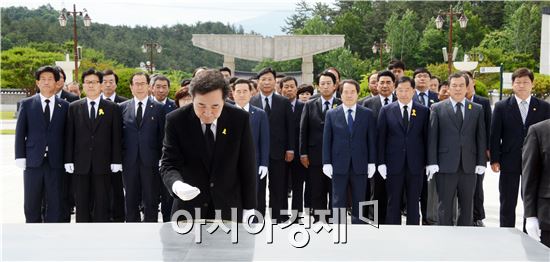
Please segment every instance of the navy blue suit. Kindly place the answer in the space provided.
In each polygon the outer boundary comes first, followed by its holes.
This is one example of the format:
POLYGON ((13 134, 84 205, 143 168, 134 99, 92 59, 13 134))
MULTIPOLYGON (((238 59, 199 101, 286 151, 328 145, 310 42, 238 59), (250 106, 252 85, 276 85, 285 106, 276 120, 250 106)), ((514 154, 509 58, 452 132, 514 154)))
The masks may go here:
POLYGON ((500 191, 500 227, 515 227, 515 213, 522 169, 522 150, 525 137, 530 126, 537 123, 550 118, 550 105, 546 102, 535 97, 531 97, 528 111, 525 123, 523 123, 517 100, 514 95, 504 100, 497 102, 494 107, 493 116, 491 124, 490 149, 490 160, 491 164, 500 163, 499 193, 500 191))
POLYGON ((15 144, 15 159, 26 158, 26 168, 24 172, 24 210, 27 223, 42 222, 41 209, 44 195, 46 199, 47 207, 44 218, 44 222, 61 222, 63 210, 62 201, 62 186, 64 171, 64 129, 69 103, 54 96, 54 100, 49 103, 50 112, 54 111, 48 126, 45 121, 40 94, 24 99, 20 103, 20 110, 16 125, 15 144), (48 150, 46 158, 46 146, 48 150))
POLYGON ((351 185, 352 197, 352 222, 358 222, 359 206, 359 202, 365 201, 366 193, 368 166, 369 163, 376 164, 376 121, 371 110, 361 106, 356 106, 355 116, 353 123, 352 132, 350 133, 346 119, 348 112, 344 113, 344 108, 342 105, 327 112, 325 120, 323 139, 323 164, 331 164, 333 168, 332 189, 332 201, 334 208, 343 208, 347 207, 347 195, 348 185, 351 185))
MULTIPOLYGON (((161 207, 161 211, 163 219, 163 222, 169 222, 171 218, 171 211, 173 203, 173 198, 163 183, 159 173, 159 191, 161 207)), ((167 97, 163 106, 165 114, 167 114, 173 111, 177 108, 175 101, 167 97)))
MULTIPOLYGON (((298 153, 296 153, 293 161, 288 164, 288 175, 290 182, 292 193, 292 204, 291 209, 299 212, 303 212, 304 203, 304 199, 306 199, 305 205, 308 206, 310 205, 310 192, 308 184, 307 186, 308 170, 300 163, 300 157, 298 153), (304 183, 307 185, 305 187, 306 189, 304 193, 304 183)), ((294 124, 295 138, 294 142, 297 152, 300 146, 300 123, 303 110, 304 110, 305 104, 296 98, 293 109, 293 118, 294 124)))
MULTIPOLYGON (((264 110, 249 104, 249 118, 255 150, 256 166, 257 172, 259 166, 263 166, 268 167, 269 163, 269 152, 270 148, 269 131, 269 120, 264 110)), ((263 215, 265 215, 266 203, 266 179, 259 180, 259 175, 257 175, 257 197, 258 203, 257 210, 263 215)))
POLYGON ((405 188, 407 203, 407 225, 419 225, 419 201, 422 185, 424 170, 426 163, 426 150, 429 120, 429 109, 414 101, 411 108, 406 109, 410 115, 409 120, 409 125, 405 127, 403 121, 402 111, 398 102, 395 102, 382 108, 379 115, 377 123, 378 139, 378 165, 386 165, 387 169, 387 179, 386 184, 388 199, 388 205, 386 219, 386 224, 401 224, 400 210, 404 189, 405 188))
POLYGON ((120 104, 123 121, 123 157, 122 161, 123 165, 123 179, 126 191, 126 222, 137 222, 141 221, 139 210, 140 198, 143 202, 145 215, 144 222, 154 222, 158 221, 158 205, 159 161, 161 156, 162 146, 162 140, 164 136, 165 113, 163 105, 148 98, 147 102, 143 109, 144 111, 142 120, 139 126, 136 121, 135 101, 135 97, 120 104))

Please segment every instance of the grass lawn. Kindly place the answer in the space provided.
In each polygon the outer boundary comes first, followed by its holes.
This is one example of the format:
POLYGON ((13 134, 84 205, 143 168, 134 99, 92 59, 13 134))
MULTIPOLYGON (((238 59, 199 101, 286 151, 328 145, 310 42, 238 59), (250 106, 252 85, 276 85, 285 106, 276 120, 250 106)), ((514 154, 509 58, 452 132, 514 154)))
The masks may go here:
POLYGON ((0 111, 0 119, 3 120, 13 120, 14 118, 15 112, 11 111, 0 111))
POLYGON ((11 129, 1 129, 0 131, 0 135, 11 135, 15 134, 15 130, 11 129))

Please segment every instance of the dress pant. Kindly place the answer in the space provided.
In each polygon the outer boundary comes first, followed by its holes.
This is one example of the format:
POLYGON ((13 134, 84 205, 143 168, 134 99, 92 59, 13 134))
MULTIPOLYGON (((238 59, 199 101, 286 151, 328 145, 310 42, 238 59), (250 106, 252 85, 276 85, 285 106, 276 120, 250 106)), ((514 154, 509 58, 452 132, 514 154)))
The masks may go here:
POLYGON ((112 173, 104 174, 98 174, 89 173, 85 174, 74 174, 72 180, 74 184, 76 211, 76 223, 85 222, 110 222, 109 213, 110 202, 109 193, 111 186, 111 177, 112 173))
POLYGON ((159 194, 158 190, 159 186, 158 171, 158 166, 145 166, 138 157, 138 161, 133 165, 128 165, 123 167, 123 180, 126 192, 126 222, 141 222, 141 216, 139 210, 140 203, 143 203, 144 217, 143 222, 158 222, 158 198, 159 194))
POLYGON ((501 172, 499 179, 500 219, 500 227, 515 227, 516 218, 515 211, 517 204, 518 195, 520 184, 520 179, 521 175, 517 173, 505 173, 501 172))
POLYGON ((378 214, 379 224, 386 224, 387 202, 386 181, 382 178, 378 172, 375 172, 374 176, 369 180, 371 189, 370 200, 378 200, 378 214))
POLYGON ((63 222, 63 208, 62 201, 63 185, 62 187, 64 171, 63 169, 53 168, 49 165, 48 159, 44 158, 42 165, 39 167, 27 167, 24 171, 24 210, 26 223, 57 222, 63 222), (42 211, 43 205, 45 208, 43 218, 42 211))
POLYGON ((310 192, 306 191, 304 193, 304 185, 307 180, 307 169, 298 161, 292 161, 289 165, 290 174, 290 178, 292 186, 292 199, 291 203, 292 203, 291 209, 301 213, 303 211, 304 203, 304 199, 307 199, 307 194, 310 192))
POLYGON ((453 226, 453 201, 456 193, 458 201, 459 214, 457 224, 459 226, 473 226, 473 201, 475 186, 478 174, 465 174, 460 166, 456 173, 438 173, 434 176, 436 181, 438 197, 439 197, 438 210, 438 224, 441 225, 453 226))
POLYGON ((541 230, 541 243, 550 248, 550 230, 541 230))
POLYGON ((112 173, 111 178, 110 202, 110 207, 109 211, 111 222, 124 222, 125 218, 125 210, 124 195, 124 191, 122 177, 122 172, 115 172, 117 173, 112 173))
POLYGON ((422 183, 422 190, 420 196, 420 208, 423 220, 423 223, 430 224, 431 224, 431 221, 429 221, 428 209, 430 208, 428 203, 429 193, 429 189, 428 184, 427 177, 423 176, 422 183))
POLYGON ((279 223, 287 221, 288 217, 288 211, 284 208, 288 206, 288 181, 286 178, 286 162, 283 160, 270 159, 269 166, 268 181, 269 195, 269 203, 271 210, 271 218, 276 220, 279 223), (284 213, 281 216, 281 210, 284 213))
MULTIPOLYGON (((422 220, 423 222, 427 222, 428 225, 433 225, 437 224, 438 220, 438 203, 439 199, 437 193, 436 183, 435 179, 431 179, 430 181, 427 181, 427 195, 426 214, 422 214, 423 218, 422 220)), ((438 176, 437 172, 434 176, 438 176)))
POLYGON ((352 168, 350 168, 350 172, 346 174, 333 174, 332 179, 332 204, 333 208, 348 208, 348 192, 351 192, 351 206, 352 224, 360 224, 365 223, 359 219, 359 204, 366 200, 366 191, 368 180, 368 176, 365 174, 358 174, 354 173, 352 168))
POLYGON ((422 185, 424 177, 423 174, 411 174, 407 169, 399 174, 388 174, 386 180, 387 194, 388 200, 386 222, 388 224, 401 225, 401 210, 403 194, 406 194, 407 208, 407 225, 420 225, 419 200, 418 202, 422 189, 422 185))
POLYGON ((71 212, 75 206, 74 191, 72 179, 73 179, 73 174, 67 173, 64 172, 62 182, 63 191, 62 196, 62 203, 63 207, 62 222, 65 222, 70 223, 71 221, 71 212))
POLYGON ((159 186, 158 192, 160 197, 161 211, 163 222, 170 222, 171 220, 171 212, 174 198, 171 196, 168 190, 164 184, 160 175, 161 174, 157 174, 159 180, 158 184, 159 186))
MULTIPOLYGON (((330 213, 332 208, 332 180, 323 173, 321 165, 310 165, 308 169, 309 178, 309 182, 311 186, 311 208, 314 215, 315 222, 320 220, 320 216, 315 214, 317 210, 321 211, 325 211, 330 213)), ((328 216, 326 221, 328 223, 328 216)))
POLYGON ((484 174, 482 175, 477 175, 476 187, 474 195, 473 219, 475 221, 482 220, 486 218, 485 214, 484 205, 484 195, 483 186, 484 174))
POLYGON ((262 179, 261 180, 259 175, 257 175, 257 210, 264 218, 265 219, 267 203, 266 202, 266 193, 267 183, 268 177, 267 176, 262 179))

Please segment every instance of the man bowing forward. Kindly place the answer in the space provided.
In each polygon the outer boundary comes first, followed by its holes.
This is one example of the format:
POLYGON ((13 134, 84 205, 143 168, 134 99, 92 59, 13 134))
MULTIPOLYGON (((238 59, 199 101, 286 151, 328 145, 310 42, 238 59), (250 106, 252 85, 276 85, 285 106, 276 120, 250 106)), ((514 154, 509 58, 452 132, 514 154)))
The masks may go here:
MULTIPOLYGON (((256 172, 254 148, 248 113, 224 102, 228 94, 227 85, 221 73, 217 70, 206 70, 192 79, 190 86, 190 92, 193 97, 193 103, 183 107, 167 115, 161 165, 161 175, 165 185, 174 199, 172 214, 179 210, 188 211, 194 219, 209 219, 220 218, 224 220, 241 220, 244 214, 245 219, 256 206, 256 172), (232 217, 231 208, 237 208, 237 217, 232 217), (221 217, 215 217, 218 209, 221 213, 221 217), (200 210, 200 214, 195 212, 196 207, 200 210)), ((172 216, 172 221, 178 218, 172 216)))

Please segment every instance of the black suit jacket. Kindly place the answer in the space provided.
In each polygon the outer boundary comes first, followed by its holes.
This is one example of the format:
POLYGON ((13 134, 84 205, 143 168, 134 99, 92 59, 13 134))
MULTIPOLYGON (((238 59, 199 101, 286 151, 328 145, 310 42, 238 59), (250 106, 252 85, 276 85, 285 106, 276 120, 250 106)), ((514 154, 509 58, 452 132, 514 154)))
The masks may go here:
POLYGON ((526 120, 526 125, 523 124, 517 101, 514 95, 504 100, 500 101, 495 104, 491 126, 490 147, 490 158, 491 163, 500 163, 500 170, 504 173, 514 173, 518 174, 522 173, 521 162, 522 146, 529 127, 534 124, 544 120, 550 118, 550 105, 546 102, 535 97, 531 97, 528 114, 526 120))
POLYGON ((298 151, 300 146, 299 137, 300 139, 300 125, 301 117, 304 107, 304 103, 300 101, 296 98, 295 106, 294 107, 294 111, 292 112, 294 125, 294 149, 296 150, 295 155, 294 161, 299 161, 298 151))
POLYGON ((115 98, 114 102, 117 103, 121 103, 127 100, 128 100, 128 98, 121 96, 120 96, 116 94, 115 97, 115 98))
MULTIPOLYGON (((377 120, 379 116, 380 109, 382 108, 382 103, 380 99, 380 95, 378 95, 369 98, 365 100, 363 106, 368 108, 372 110, 375 118, 377 120)), ((389 102, 390 104, 395 101, 397 101, 397 97, 393 94, 392 93, 392 98, 389 102)))
MULTIPOLYGON (((325 120, 325 115, 323 112, 322 98, 318 97, 317 99, 309 100, 304 106, 300 123, 300 135, 299 139, 300 145, 299 149, 300 155, 308 155, 309 161, 311 165, 322 165, 323 136, 325 120)), ((342 103, 340 99, 334 98, 332 107, 334 108, 338 106, 342 103)))
POLYGON ((64 90, 62 90, 60 97, 62 99, 70 103, 71 103, 80 99, 81 98, 76 95, 71 93, 64 90))
MULTIPOLYGON (((268 114, 270 130, 270 159, 283 160, 285 156, 285 152, 292 150, 296 154, 294 142, 294 124, 291 106, 287 98, 273 93, 271 105, 271 113, 268 114)), ((251 105, 264 109, 262 105, 262 99, 259 93, 250 100, 251 105)))
POLYGON ((96 119, 92 122, 89 117, 86 97, 70 104, 66 124, 65 163, 74 163, 75 174, 111 174, 110 164, 122 164, 121 142, 122 134, 122 123, 120 109, 116 103, 101 99, 96 109, 96 119))
POLYGON ((490 128, 491 124, 492 112, 489 99, 478 95, 474 95, 472 101, 475 103, 479 104, 483 107, 484 113, 484 118, 486 130, 487 149, 489 149, 490 141, 490 128))
POLYGON ((194 215, 194 208, 201 208, 201 218, 214 218, 208 216, 208 211, 214 209, 221 210, 223 219, 231 220, 231 208, 238 208, 238 220, 242 218, 242 209, 256 209, 256 170, 255 151, 251 131, 249 116, 247 112, 225 103, 221 114, 217 121, 213 159, 210 164, 206 159, 205 142, 200 120, 196 115, 191 104, 178 109, 167 115, 162 154, 161 175, 166 188, 175 199, 173 204, 172 213, 182 209, 187 211, 194 215), (177 197, 171 189, 175 181, 181 181, 200 189, 200 195, 189 201, 183 201, 177 197))
POLYGON ((550 142, 550 119, 533 125, 529 129, 524 142, 522 160, 523 158, 522 186, 524 209, 524 217, 538 217, 541 230, 550 230, 550 142))

